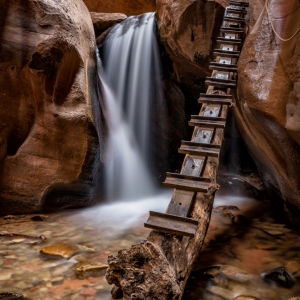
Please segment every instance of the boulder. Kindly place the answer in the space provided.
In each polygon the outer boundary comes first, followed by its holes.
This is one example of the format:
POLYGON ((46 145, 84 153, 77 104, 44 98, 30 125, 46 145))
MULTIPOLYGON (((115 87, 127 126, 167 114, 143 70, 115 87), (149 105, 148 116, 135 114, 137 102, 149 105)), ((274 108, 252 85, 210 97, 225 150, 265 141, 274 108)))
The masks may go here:
MULTIPOLYGON (((276 36, 272 29, 267 13, 261 1, 255 0, 250 2, 250 8, 249 33, 245 41, 239 61, 238 74, 237 105, 234 111, 238 128, 257 166, 264 184, 272 196, 273 200, 277 199, 282 205, 282 210, 289 219, 300 227, 299 215, 300 211, 300 174, 299 170, 300 158, 300 32, 288 41, 283 41, 276 36)), ((274 28, 281 37, 288 38, 292 36, 300 26, 299 12, 300 14, 299 0, 283 1, 275 0, 270 2, 269 9, 274 28)))
POLYGON ((99 1, 91 0, 83 0, 86 5, 91 12, 112 13, 121 13, 125 14, 129 16, 142 14, 148 12, 152 12, 156 11, 156 0, 127 0, 115 1, 103 0, 99 1))
POLYGON ((87 205, 93 203, 92 196, 96 180, 93 172, 96 153, 99 144, 92 109, 96 103, 95 80, 96 76, 95 37, 92 22, 88 11, 82 0, 49 1, 43 0, 12 0, 3 2, 0 12, 0 86, 1 93, 0 112, 0 200, 1 214, 33 213, 49 209, 87 205))
POLYGON ((128 17, 124 14, 120 13, 101 13, 91 12, 90 14, 91 16, 95 32, 96 37, 99 36, 105 31, 114 25, 121 22, 127 18, 128 17))
POLYGON ((283 287, 288 288, 292 287, 295 283, 295 282, 289 274, 284 268, 285 267, 278 267, 278 268, 270 270, 263 274, 262 275, 263 279, 267 282, 272 283, 274 283, 279 286, 283 287))
MULTIPOLYGON (((208 70, 209 61, 213 59, 213 49, 216 48, 216 38, 219 34, 219 30, 223 17, 224 9, 219 3, 212 1, 182 0, 184 1, 157 0, 157 12, 159 33, 163 46, 173 62, 173 78, 191 87, 196 86, 200 84, 199 80, 203 79, 212 72, 208 70)), ((220 3, 225 4, 226 1, 219 1, 220 3)))

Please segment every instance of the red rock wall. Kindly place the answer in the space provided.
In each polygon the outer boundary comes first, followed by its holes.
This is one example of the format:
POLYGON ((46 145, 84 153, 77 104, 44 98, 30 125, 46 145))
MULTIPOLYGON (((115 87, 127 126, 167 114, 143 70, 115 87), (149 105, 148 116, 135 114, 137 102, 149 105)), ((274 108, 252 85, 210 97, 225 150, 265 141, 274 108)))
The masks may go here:
POLYGON ((148 12, 152 12, 156 11, 156 0, 124 0, 120 1, 98 0, 83 0, 88 8, 90 12, 113 13, 121 13, 125 14, 129 16, 142 14, 148 12))
POLYGON ((208 69, 209 60, 213 59, 212 53, 217 44, 213 43, 218 35, 224 11, 223 7, 219 4, 213 1, 183 0, 184 1, 157 0, 157 13, 159 29, 159 33, 164 46, 173 63, 174 72, 173 76, 177 81, 182 82, 189 86, 192 86, 211 73, 208 69))
MULTIPOLYGON (((296 214, 300 212, 300 85, 300 32, 292 40, 285 42, 276 37, 272 29, 265 9, 259 0, 251 1, 249 27, 249 34, 245 42, 239 63, 238 75, 237 106, 235 113, 239 127, 262 176, 264 182, 271 192, 282 198, 285 210, 289 218, 300 224, 296 214)), ((270 10, 276 31, 284 38, 290 37, 300 26, 300 9, 298 0, 283 1, 273 0, 270 3, 270 10)))
POLYGON ((91 167, 90 163, 94 158, 95 144, 97 143, 91 110, 93 90, 91 80, 95 72, 95 39, 92 22, 88 11, 81 0, 68 0, 55 2, 23 0, 4 1, 0 11, 0 89, 1 93, 0 110, 0 201, 1 213, 27 213, 41 210, 45 206, 53 205, 58 207, 84 205, 84 201, 91 201, 85 190, 90 183, 87 174, 85 179, 79 179, 91 167), (59 193, 54 193, 57 187, 64 191, 65 203, 59 203, 59 193), (52 199, 47 196, 50 191, 56 195, 52 199))

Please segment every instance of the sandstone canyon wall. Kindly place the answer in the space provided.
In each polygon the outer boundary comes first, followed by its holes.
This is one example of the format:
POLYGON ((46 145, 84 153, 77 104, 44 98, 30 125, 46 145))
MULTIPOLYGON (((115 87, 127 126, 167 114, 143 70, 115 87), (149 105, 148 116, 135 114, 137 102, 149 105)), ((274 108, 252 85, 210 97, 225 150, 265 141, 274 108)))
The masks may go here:
MULTIPOLYGON (((200 80, 204 78, 211 73, 208 69, 209 61, 213 58, 212 54, 213 50, 216 46, 215 42, 218 35, 224 11, 224 8, 218 3, 213 1, 205 2, 207 1, 186 0, 182 1, 160 0, 156 1, 159 33, 162 43, 167 53, 173 62, 173 71, 172 78, 178 82, 181 82, 190 87, 201 85, 200 80)), ((221 4, 225 4, 226 1, 222 1, 221 4)))
POLYGON ((119 1, 101 0, 83 0, 88 8, 90 12, 107 13, 121 13, 125 14, 129 16, 142 14, 148 12, 154 12, 156 9, 156 5, 155 0, 123 0, 119 1))
MULTIPOLYGON (((263 2, 256 0, 250 2, 250 8, 249 33, 244 44, 239 62, 238 75, 237 106, 234 111, 238 127, 258 168, 265 186, 269 189, 273 200, 277 199, 282 206, 287 217, 300 227, 299 215, 300 211, 300 32, 289 41, 282 41, 274 34, 263 2)), ((271 0, 269 9, 272 21, 275 29, 282 38, 290 38, 300 26, 300 8, 298 0, 283 1, 271 0)))
POLYGON ((93 162, 96 156, 98 141, 93 119, 92 109, 95 93, 95 39, 92 22, 88 10, 81 0, 50 1, 42 0, 34 1, 28 0, 1 0, 0 21, 0 89, 1 93, 0 110, 0 200, 1 214, 10 213, 29 213, 59 207, 84 205, 92 203, 93 186, 95 182, 93 175, 93 162))

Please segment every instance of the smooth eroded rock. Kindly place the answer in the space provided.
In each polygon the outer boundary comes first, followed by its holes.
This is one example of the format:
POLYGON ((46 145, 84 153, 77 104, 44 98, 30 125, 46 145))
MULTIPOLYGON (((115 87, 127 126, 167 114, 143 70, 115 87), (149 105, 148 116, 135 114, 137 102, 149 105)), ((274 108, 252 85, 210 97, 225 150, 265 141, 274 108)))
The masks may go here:
POLYGON ((60 257, 68 259, 75 255, 76 254, 82 252, 94 252, 95 250, 84 246, 76 245, 65 245, 55 244, 53 245, 44 247, 40 249, 40 253, 51 256, 60 257))
POLYGON ((157 12, 159 32, 161 40, 168 54, 173 62, 173 76, 179 81, 191 86, 199 85, 199 79, 203 79, 212 72, 208 70, 208 64, 213 58, 212 53, 217 44, 213 43, 219 33, 219 29, 222 21, 224 10, 219 3, 211 1, 183 1, 157 0, 157 12))
POLYGON ((91 0, 83 0, 86 5, 91 12, 110 13, 121 13, 125 14, 129 16, 143 14, 143 13, 152 12, 156 11, 156 0, 123 0, 115 1, 103 0, 99 1, 91 0))
POLYGON ((91 16, 95 32, 96 37, 100 35, 105 31, 114 25, 121 22, 127 18, 128 17, 124 14, 120 13, 101 13, 91 12, 90 14, 91 16))
POLYGON ((98 141, 92 109, 97 104, 95 88, 96 69, 95 50, 95 36, 89 12, 81 0, 49 1, 13 0, 3 2, 0 12, 0 88, 1 92, 0 113, 0 196, 1 214, 32 213, 48 209, 56 210, 64 207, 85 206, 92 203, 97 179, 93 174, 98 141))
MULTIPOLYGON (((274 200, 281 204, 281 212, 285 214, 289 220, 300 227, 299 217, 300 209, 300 174, 299 170, 300 160, 300 39, 299 33, 289 41, 282 41, 274 33, 262 1, 255 0, 250 2, 250 10, 249 33, 246 39, 239 59, 237 97, 237 105, 234 111, 238 128, 257 166, 263 182, 274 200)), ((299 12, 299 0, 285 1, 275 0, 269 2, 269 10, 275 29, 282 38, 290 38, 300 26, 299 12)))

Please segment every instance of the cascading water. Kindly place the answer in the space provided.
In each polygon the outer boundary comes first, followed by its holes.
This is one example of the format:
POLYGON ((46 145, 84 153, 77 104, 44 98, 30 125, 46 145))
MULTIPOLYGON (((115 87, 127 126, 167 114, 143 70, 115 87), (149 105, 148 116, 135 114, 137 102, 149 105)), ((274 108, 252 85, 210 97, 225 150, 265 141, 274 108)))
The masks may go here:
POLYGON ((155 33, 155 24, 154 13, 132 17, 115 26, 107 38, 103 51, 103 69, 98 55, 98 72, 101 83, 102 98, 104 98, 108 128, 108 137, 106 142, 104 163, 107 199, 130 199, 143 197, 155 192, 154 185, 145 162, 148 155, 149 143, 149 108, 151 99, 159 94, 160 89, 155 86, 154 79, 159 80, 160 74, 158 50, 155 33))
POLYGON ((158 47, 155 32, 155 17, 154 13, 148 13, 143 15, 129 18, 114 27, 107 39, 103 48, 103 63, 108 82, 115 94, 117 102, 123 109, 126 120, 132 131, 136 140, 144 161, 149 161, 149 118, 150 104, 152 108, 155 102, 161 97, 161 92, 160 87, 161 83, 160 78, 160 60, 158 47))

